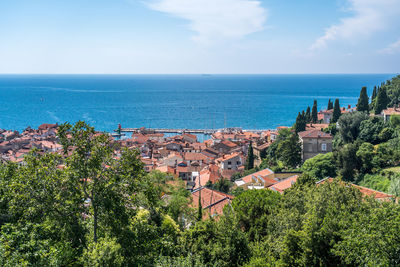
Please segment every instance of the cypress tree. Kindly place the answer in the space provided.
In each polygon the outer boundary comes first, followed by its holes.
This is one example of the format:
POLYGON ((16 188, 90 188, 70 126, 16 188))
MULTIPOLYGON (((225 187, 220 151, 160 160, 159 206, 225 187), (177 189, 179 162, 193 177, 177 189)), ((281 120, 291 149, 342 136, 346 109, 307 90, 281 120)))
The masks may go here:
POLYGON ((333 108, 333 102, 332 104, 331 99, 329 99, 328 103, 327 110, 332 110, 333 108))
POLYGON ((313 123, 317 123, 318 119, 317 103, 317 100, 314 100, 314 104, 313 104, 311 116, 311 120, 313 123))
POLYGON ((306 118, 304 112, 304 110, 302 114, 299 112, 294 126, 296 134, 297 133, 303 131, 305 131, 306 127, 306 118))
POLYGON ((377 88, 375 85, 372 93, 371 102, 376 98, 377 94, 377 88))
POLYGON ((246 162, 246 166, 245 166, 247 170, 253 169, 254 167, 254 155, 253 151, 252 142, 250 142, 248 150, 248 153, 246 162))
POLYGON ((202 220, 203 215, 202 211, 201 196, 201 190, 200 188, 199 194, 198 209, 197 220, 200 221, 202 220))
POLYGON ((333 111, 332 118, 331 122, 334 123, 336 123, 338 120, 341 114, 340 106, 339 101, 339 99, 335 99, 333 111))
POLYGON ((369 99, 367 93, 367 88, 363 86, 360 92, 360 96, 358 100, 357 107, 357 111, 361 111, 364 112, 364 111, 368 112, 369 110, 369 99))
POLYGON ((377 115, 381 113, 382 111, 382 110, 386 109, 389 101, 388 96, 387 98, 386 88, 382 87, 381 87, 378 92, 376 99, 374 110, 374 113, 377 115))
POLYGON ((308 105, 305 116, 306 122, 306 123, 310 123, 311 121, 311 110, 309 106, 308 105))

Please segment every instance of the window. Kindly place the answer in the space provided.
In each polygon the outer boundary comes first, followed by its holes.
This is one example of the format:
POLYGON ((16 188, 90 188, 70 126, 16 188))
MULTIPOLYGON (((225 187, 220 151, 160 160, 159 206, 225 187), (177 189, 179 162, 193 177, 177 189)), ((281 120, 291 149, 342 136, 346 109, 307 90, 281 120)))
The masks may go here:
POLYGON ((321 146, 322 151, 326 151, 327 149, 327 144, 323 143, 321 146))
POLYGON ((231 165, 231 161, 228 161, 228 165, 231 165))

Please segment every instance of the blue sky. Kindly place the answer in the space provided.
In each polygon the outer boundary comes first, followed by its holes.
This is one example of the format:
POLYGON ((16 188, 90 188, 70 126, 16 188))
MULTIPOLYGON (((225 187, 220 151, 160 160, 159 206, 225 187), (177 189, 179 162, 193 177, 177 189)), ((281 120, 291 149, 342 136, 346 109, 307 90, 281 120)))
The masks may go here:
POLYGON ((0 0, 0 73, 163 73, 168 74, 187 73, 398 73, 400 69, 400 0, 286 0, 87 0, 0 0))

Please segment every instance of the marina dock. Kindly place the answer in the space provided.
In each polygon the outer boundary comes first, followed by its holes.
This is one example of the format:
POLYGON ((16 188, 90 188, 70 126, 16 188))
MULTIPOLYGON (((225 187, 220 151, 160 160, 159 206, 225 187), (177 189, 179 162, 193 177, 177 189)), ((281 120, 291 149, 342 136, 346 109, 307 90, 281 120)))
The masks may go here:
MULTIPOLYGON (((178 129, 156 128, 145 128, 145 131, 149 132, 158 133, 173 133, 180 134, 184 133, 197 134, 211 135, 219 131, 225 132, 234 130, 238 131, 239 130, 245 132, 250 132, 259 133, 268 130, 252 129, 246 130, 238 128, 218 129, 178 129)), ((130 133, 139 132, 144 129, 142 128, 122 128, 114 130, 116 132, 120 131, 122 133, 130 133)))

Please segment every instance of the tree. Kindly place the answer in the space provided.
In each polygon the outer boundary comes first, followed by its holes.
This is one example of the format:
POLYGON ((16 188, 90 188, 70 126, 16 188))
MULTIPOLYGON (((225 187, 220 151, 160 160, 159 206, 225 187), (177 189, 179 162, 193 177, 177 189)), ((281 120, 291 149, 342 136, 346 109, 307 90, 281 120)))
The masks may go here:
POLYGON ((332 118, 331 122, 334 123, 336 123, 339 119, 340 115, 341 117, 341 112, 340 108, 339 99, 335 99, 335 101, 333 111, 332 118))
POLYGON ((372 144, 365 142, 359 147, 356 153, 357 158, 360 160, 361 164, 361 170, 360 168, 361 173, 368 173, 372 170, 373 166, 374 148, 372 144))
POLYGON ((400 115, 396 115, 394 114, 390 116, 390 125, 394 128, 400 127, 400 115))
POLYGON ((338 168, 338 172, 344 181, 353 181, 355 177, 355 171, 359 168, 359 164, 357 160, 357 155, 356 155, 358 148, 357 144, 353 143, 352 143, 344 145, 340 150, 339 150, 334 153, 334 157, 336 161, 336 164, 338 168))
MULTIPOLYGON (((383 130, 385 126, 383 118, 374 116, 374 117, 369 118, 362 121, 361 122, 359 126, 359 133, 358 137, 364 141, 367 142, 374 144, 378 144, 381 141, 380 134, 383 130)), ((385 138, 388 136, 382 136, 381 137, 385 138)))
POLYGON ((305 115, 307 124, 308 123, 312 122, 311 121, 311 113, 310 108, 308 105, 305 115))
POLYGON ((386 92, 386 88, 384 87, 382 87, 378 92, 376 99, 374 110, 374 113, 377 115, 381 113, 382 111, 382 110, 386 109, 389 102, 389 100, 386 92))
POLYGON ((317 104, 317 100, 314 100, 314 103, 312 108, 311 119, 312 123, 317 123, 318 121, 318 113, 317 104))
POLYGON ((333 104, 330 98, 328 102, 327 110, 332 110, 333 108, 333 104))
POLYGON ((252 242, 256 239, 260 239, 268 234, 267 230, 268 228, 269 217, 278 204, 281 199, 281 195, 274 191, 267 189, 263 189, 259 190, 247 190, 232 200, 232 206, 233 209, 240 228, 244 231, 252 242))
POLYGON ((254 156, 252 142, 250 142, 248 150, 247 158, 246 160, 246 164, 245 166, 246 170, 249 170, 254 168, 254 156))
POLYGON ((301 144, 300 144, 298 135, 294 133, 292 133, 290 137, 283 141, 278 145, 278 150, 279 160, 281 160, 287 169, 288 168, 296 168, 301 162, 301 144))
POLYGON ((318 155, 305 161, 302 167, 303 172, 304 172, 310 175, 310 176, 319 180, 329 177, 335 177, 336 175, 336 170, 334 162, 333 154, 332 152, 330 153, 322 154, 318 154, 318 155))
POLYGON ((358 101, 357 106, 357 111, 364 112, 368 112, 369 110, 369 99, 367 93, 367 89, 366 87, 362 87, 358 101))
POLYGON ((371 98, 371 103, 374 99, 375 101, 375 99, 377 95, 377 88, 375 85, 374 87, 371 98))
POLYGON ((207 266, 240 266, 249 258, 251 251, 245 233, 242 232, 235 221, 231 216, 222 216, 219 221, 213 220, 207 220, 196 223, 195 226, 184 232, 182 239, 182 248, 185 252, 186 255, 195 255, 199 257, 201 261, 207 266))
POLYGON ((87 204, 84 213, 93 220, 92 226, 93 240, 96 244, 99 236, 99 228, 107 227, 118 232, 121 226, 129 223, 128 219, 131 212, 127 207, 132 204, 128 196, 132 196, 137 192, 140 179, 144 176, 143 166, 139 159, 139 153, 135 150, 127 150, 123 151, 120 162, 117 163, 113 158, 113 154, 114 150, 109 137, 103 134, 96 134, 94 128, 79 120, 74 126, 67 123, 60 126, 59 131, 60 140, 64 150, 65 155, 70 154, 65 160, 66 167, 69 171, 70 178, 81 193, 83 201, 87 204))
POLYGON ((295 122, 294 127, 296 133, 303 131, 305 131, 306 127, 306 118, 304 114, 304 116, 299 112, 295 122))
POLYGON ((368 120, 369 117, 367 113, 361 112, 352 112, 344 114, 343 114, 338 121, 339 135, 341 138, 345 143, 349 143, 354 141, 358 138, 360 131, 360 126, 363 121, 368 120))
POLYGON ((389 193, 390 193, 398 197, 400 197, 400 175, 397 175, 391 180, 390 185, 388 189, 389 193))

